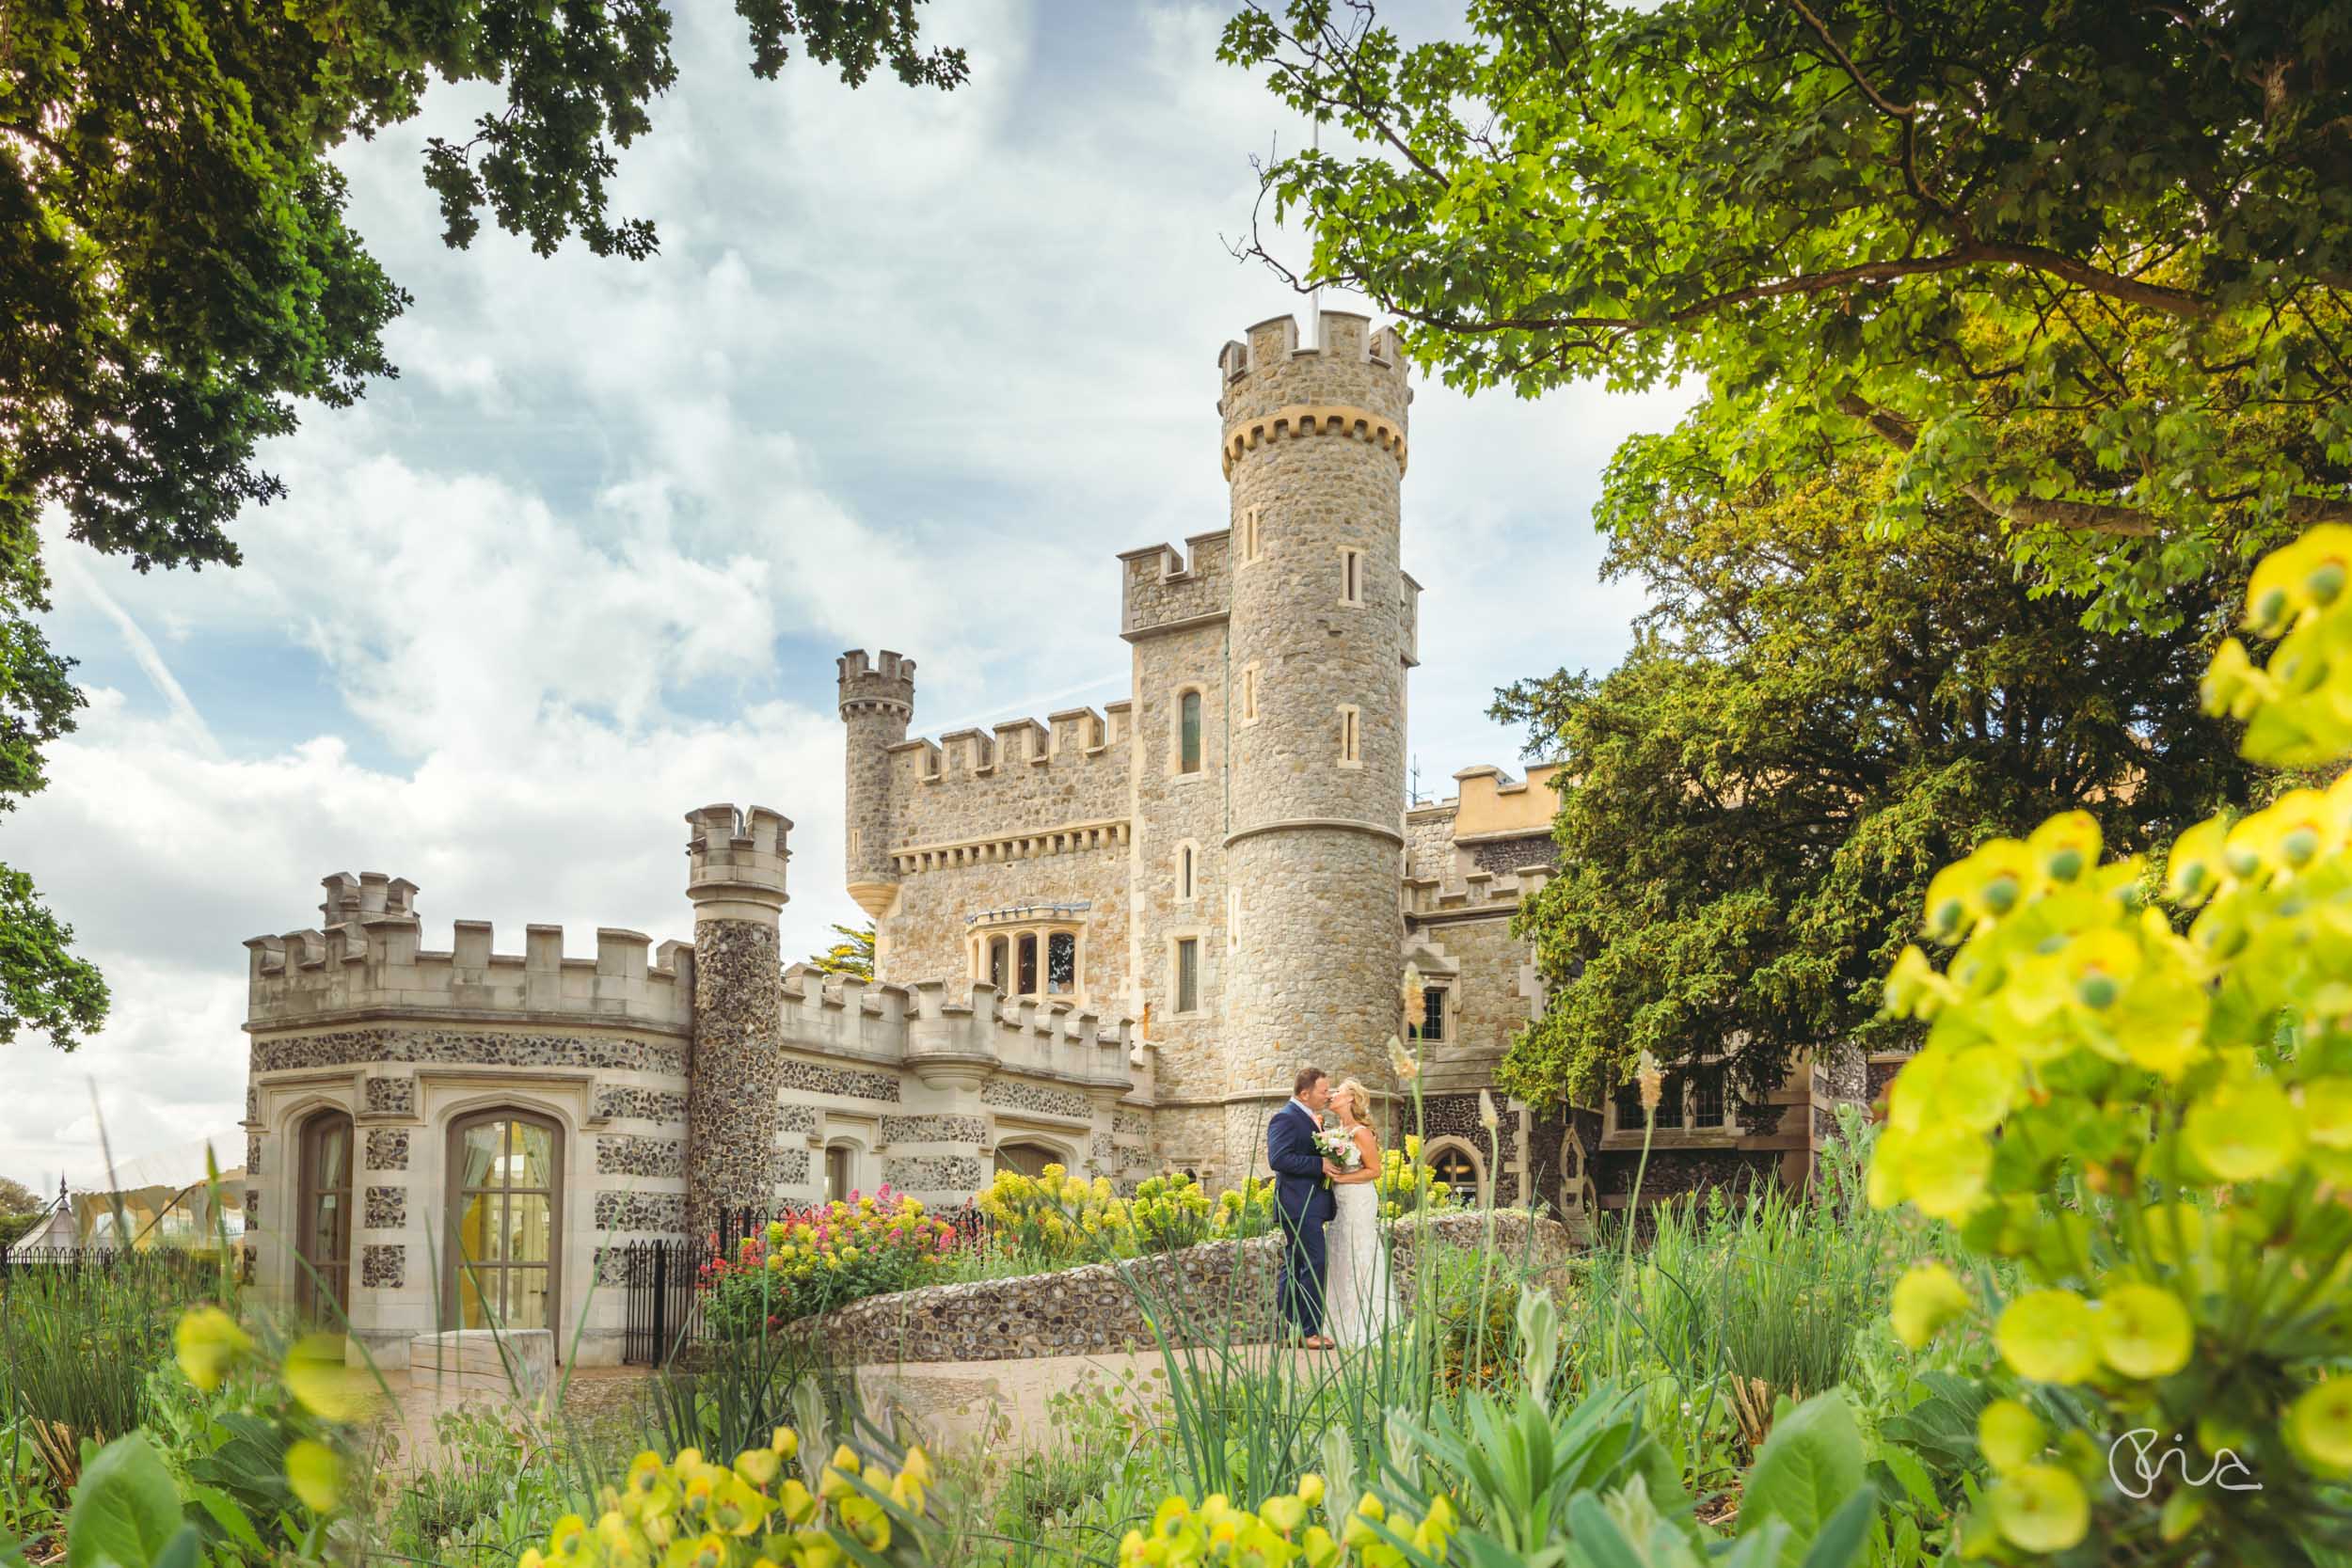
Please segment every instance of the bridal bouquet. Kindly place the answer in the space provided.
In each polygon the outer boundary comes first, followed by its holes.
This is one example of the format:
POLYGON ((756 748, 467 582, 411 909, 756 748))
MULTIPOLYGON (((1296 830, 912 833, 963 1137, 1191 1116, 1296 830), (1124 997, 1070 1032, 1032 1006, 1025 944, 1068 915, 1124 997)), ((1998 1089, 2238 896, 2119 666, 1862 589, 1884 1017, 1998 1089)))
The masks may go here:
POLYGON ((1361 1165, 1361 1154, 1357 1143, 1349 1133, 1336 1129, 1324 1129, 1314 1133, 1314 1143, 1323 1156, 1344 1171, 1352 1171, 1361 1165))

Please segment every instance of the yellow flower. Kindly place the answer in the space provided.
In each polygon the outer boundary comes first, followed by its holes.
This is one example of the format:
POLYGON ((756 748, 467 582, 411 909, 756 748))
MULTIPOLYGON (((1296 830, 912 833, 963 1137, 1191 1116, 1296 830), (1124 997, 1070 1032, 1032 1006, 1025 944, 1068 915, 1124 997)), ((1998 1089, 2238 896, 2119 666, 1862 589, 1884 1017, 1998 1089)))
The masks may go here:
POLYGON ((1308 1504, 1298 1496, 1279 1496, 1266 1499, 1259 1511, 1260 1516, 1278 1532, 1285 1536, 1292 1534, 1305 1522, 1308 1504))
POLYGON ((2088 1303, 2071 1290, 2054 1289, 2029 1291, 2009 1304, 1996 1322, 1994 1341, 2005 1361, 2021 1375, 2036 1381, 2070 1385, 2085 1381, 2096 1373, 2100 1359, 2095 1315, 2088 1303))
POLYGON ((2153 1285, 2133 1283, 2120 1286, 2102 1295, 2097 1315, 2100 1351, 2109 1366, 2132 1378, 2152 1379, 2171 1375, 2186 1364, 2193 1346, 2193 1332, 2187 1313, 2173 1293, 2153 1285))
POLYGON ((2055 882, 2071 882, 2098 862, 2103 840, 2097 820, 2086 812, 2077 810, 2050 816, 2034 831, 2025 846, 2038 870, 2055 882))
POLYGON ((1990 1505, 2000 1534, 2024 1550, 2046 1554, 2068 1550, 2083 1540, 2089 1528, 2089 1500, 2077 1480, 2070 1472, 2050 1465, 2029 1465, 1999 1477, 1990 1492, 1990 1505))
POLYGON ((2038 1456, 2045 1444, 2042 1424, 2028 1407, 2016 1400, 2003 1399, 1989 1402, 1979 1415, 1978 1430, 1980 1452, 1994 1472, 2005 1473, 2024 1467, 2038 1456))
POLYGON ((1938 1262, 1914 1266, 1898 1282, 1893 1291, 1891 1318, 1899 1336, 1908 1347, 1915 1350, 1927 1344, 1945 1324, 1965 1313, 1972 1304, 1968 1293, 1951 1271, 1938 1262))
POLYGON ((816 1515, 818 1502, 800 1479, 787 1479, 779 1490, 777 1503, 778 1509, 787 1520, 796 1525, 805 1525, 816 1515))
POLYGON ((2171 847, 2167 872, 2167 895, 2184 908, 2196 908, 2212 896, 2228 876, 2222 853, 2230 823, 2225 817, 2217 816, 2201 822, 2182 834, 2171 847))
POLYGON ((229 1313, 215 1305, 195 1307, 182 1317, 175 1328, 175 1349, 179 1366, 191 1382, 207 1393, 218 1388, 232 1362, 251 1349, 253 1342, 229 1313))
POLYGON ((834 1454, 820 1478, 818 1495, 831 1502, 853 1495, 855 1490, 849 1478, 860 1474, 860 1462, 855 1452, 845 1444, 837 1447, 834 1454))
POLYGON ((1326 1492, 1326 1484, 1323 1477, 1315 1473, 1308 1473, 1300 1476, 1295 1493, 1307 1507, 1317 1507, 1323 1502, 1326 1492))
POLYGON ((2326 1475, 2352 1475, 2352 1376, 2340 1375, 2323 1381, 2302 1394, 2289 1409, 2288 1433, 2291 1443, 2306 1463, 2326 1475))
POLYGON ((800 1448, 797 1434, 791 1428, 780 1426, 772 1429, 771 1449, 786 1462, 795 1458, 800 1448))
POLYGON ((781 1467, 782 1458, 773 1448, 747 1449, 738 1455, 734 1463, 735 1472, 751 1485, 764 1489, 773 1481, 781 1467))
POLYGON ((2296 1109, 2275 1081, 2265 1077, 2238 1082, 2224 1082, 2189 1108, 2183 1130, 2189 1151, 2217 1177, 2227 1181, 2258 1180, 2282 1170, 2300 1152, 2302 1133, 2296 1109))
POLYGON ((312 1439, 303 1438, 293 1443, 286 1451, 286 1469, 289 1486, 302 1502, 316 1512, 325 1513, 334 1509, 340 1497, 343 1480, 342 1461, 330 1447, 312 1439))
POLYGON ((349 1420, 357 1407, 355 1381, 346 1368, 343 1336, 321 1332, 305 1336, 289 1350, 282 1370, 283 1382, 298 1402, 314 1414, 332 1421, 349 1420))

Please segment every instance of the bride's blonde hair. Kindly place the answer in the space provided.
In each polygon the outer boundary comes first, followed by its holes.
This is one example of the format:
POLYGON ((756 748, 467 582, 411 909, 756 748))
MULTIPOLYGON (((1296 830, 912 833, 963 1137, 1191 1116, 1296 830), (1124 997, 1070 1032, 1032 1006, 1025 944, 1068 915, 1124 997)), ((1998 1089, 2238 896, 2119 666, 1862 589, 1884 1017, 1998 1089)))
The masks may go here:
POLYGON ((1333 1099, 1345 1096, 1350 1107, 1348 1115, 1356 1122, 1368 1124, 1370 1119, 1370 1103, 1367 1090, 1359 1081, 1350 1078, 1340 1083, 1332 1092, 1333 1099))

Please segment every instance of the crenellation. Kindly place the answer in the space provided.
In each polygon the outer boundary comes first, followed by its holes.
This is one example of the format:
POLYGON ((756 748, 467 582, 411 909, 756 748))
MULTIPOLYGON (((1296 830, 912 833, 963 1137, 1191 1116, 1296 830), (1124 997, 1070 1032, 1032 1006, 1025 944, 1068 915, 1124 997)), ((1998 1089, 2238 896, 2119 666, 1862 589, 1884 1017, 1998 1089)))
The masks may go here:
MULTIPOLYGON (((248 1030, 328 1022, 397 1009, 425 1016, 601 1017, 680 1032, 691 1026, 691 992, 679 990, 679 966, 691 969, 691 951, 682 943, 664 943, 667 966, 648 963, 649 938, 637 932, 600 927, 596 958, 565 958, 562 926, 528 926, 523 954, 499 954, 491 922, 455 921, 447 950, 424 949, 412 883, 384 878, 385 891, 404 911, 248 941, 248 1030)), ((368 881, 350 878, 358 897, 373 896, 368 881)), ((328 908, 346 911, 350 905, 330 896, 328 908)))
POLYGON ((1189 558, 1164 544, 1121 553, 1121 635, 1129 641, 1221 619, 1230 612, 1232 531, 1225 529, 1188 537, 1189 558))

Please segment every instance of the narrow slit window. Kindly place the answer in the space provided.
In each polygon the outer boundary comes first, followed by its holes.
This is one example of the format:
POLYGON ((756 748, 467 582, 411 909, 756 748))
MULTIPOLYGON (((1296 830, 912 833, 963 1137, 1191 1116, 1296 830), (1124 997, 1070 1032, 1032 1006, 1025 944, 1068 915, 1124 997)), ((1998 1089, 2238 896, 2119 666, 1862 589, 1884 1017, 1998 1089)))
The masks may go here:
POLYGON ((1038 989, 1038 938, 1033 932, 1021 935, 1018 941, 1019 991, 1022 995, 1036 995, 1038 989))
POLYGON ((1185 938, 1176 943, 1176 1010, 1179 1014, 1196 1012, 1199 1006, 1199 943, 1197 939, 1185 938))
POLYGON ((1180 700, 1179 727, 1179 771, 1187 774, 1199 772, 1201 768, 1201 693, 1197 690, 1186 690, 1180 700))
POLYGON ((1178 872, 1178 897, 1182 900, 1192 900, 1196 895, 1196 849, 1188 844, 1180 847, 1178 872))
POLYGON ((1363 603, 1363 582, 1362 551, 1355 548, 1342 548, 1341 553, 1341 603, 1347 606, 1361 607, 1363 603))
POLYGON ((1074 933, 1062 931, 1051 933, 1047 941, 1047 989, 1050 994, 1070 995, 1074 990, 1076 939, 1074 933))
POLYGON ((1359 709, 1351 705, 1340 709, 1340 732, 1339 761, 1343 764, 1360 763, 1359 709))
POLYGON ((1254 664, 1244 667, 1241 673, 1240 702, 1241 719, 1246 723, 1255 722, 1258 718, 1258 667, 1254 664))
POLYGON ((1242 559, 1246 563, 1259 560, 1261 548, 1261 524, 1259 509, 1251 508, 1245 512, 1242 521, 1242 559))
POLYGON ((1237 952, 1241 942, 1241 895, 1239 888, 1229 888, 1226 919, 1228 950, 1237 952))

